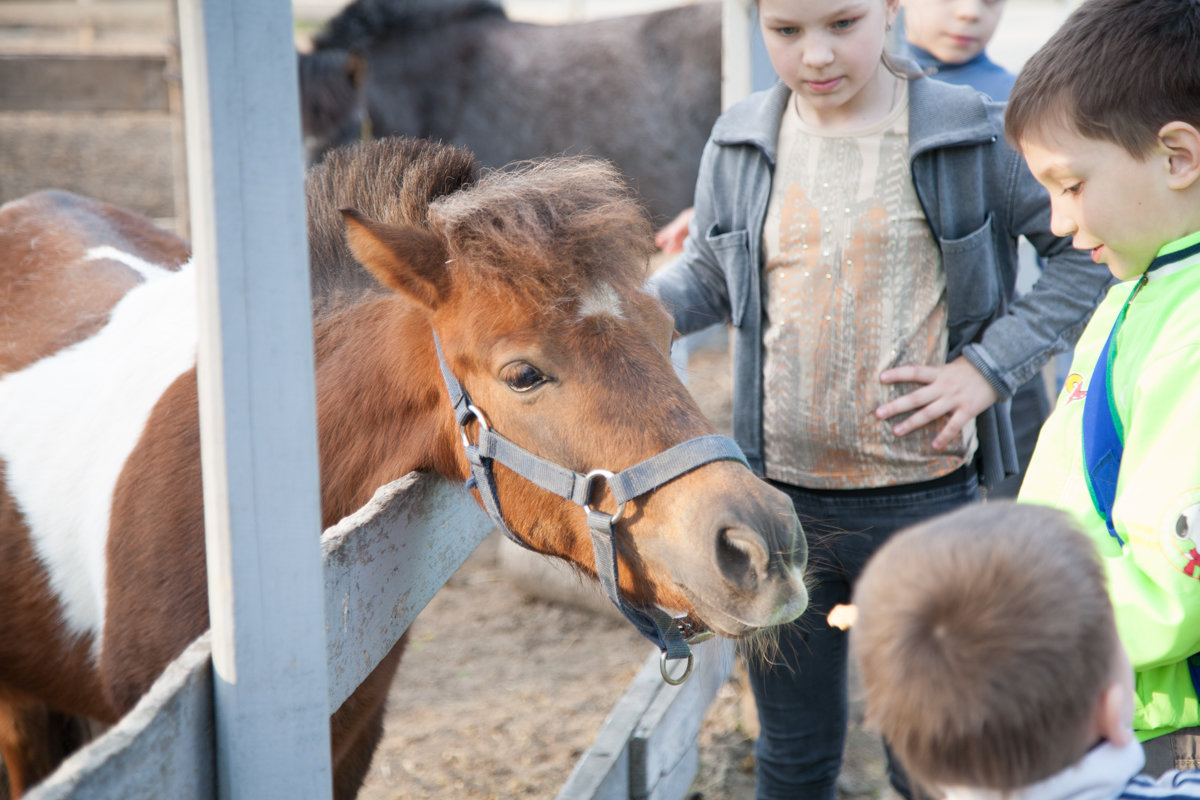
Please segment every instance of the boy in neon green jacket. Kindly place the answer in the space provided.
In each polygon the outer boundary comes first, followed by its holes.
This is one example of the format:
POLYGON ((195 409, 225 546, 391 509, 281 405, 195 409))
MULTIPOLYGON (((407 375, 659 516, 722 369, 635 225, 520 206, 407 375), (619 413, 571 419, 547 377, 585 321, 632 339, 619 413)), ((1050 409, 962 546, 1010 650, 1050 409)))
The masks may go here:
POLYGON ((1070 376, 1039 438, 1019 500, 1057 506, 1073 512, 1104 558, 1118 629, 1135 668, 1137 696, 1134 730, 1147 744, 1147 772, 1196 767, 1200 659, 1188 660, 1200 650, 1200 114, 1200 5, 1189 0, 1087 0, 1024 67, 1011 93, 1005 134, 1020 148, 1035 176, 1051 194, 1051 229, 1108 266, 1118 280, 1077 343, 1070 376))

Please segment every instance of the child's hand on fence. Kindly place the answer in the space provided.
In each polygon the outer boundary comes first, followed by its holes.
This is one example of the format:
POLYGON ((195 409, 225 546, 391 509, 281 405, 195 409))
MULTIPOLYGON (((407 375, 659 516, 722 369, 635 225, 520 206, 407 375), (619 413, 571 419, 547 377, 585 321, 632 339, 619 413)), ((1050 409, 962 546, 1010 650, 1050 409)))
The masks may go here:
POLYGON ((883 383, 916 383, 922 386, 876 408, 875 415, 882 420, 909 411, 916 412, 893 427, 894 434, 901 437, 927 424, 948 417, 932 443, 934 450, 942 450, 956 439, 966 425, 980 413, 1000 399, 995 391, 979 371, 963 356, 943 366, 927 366, 905 365, 884 370, 879 377, 883 383))

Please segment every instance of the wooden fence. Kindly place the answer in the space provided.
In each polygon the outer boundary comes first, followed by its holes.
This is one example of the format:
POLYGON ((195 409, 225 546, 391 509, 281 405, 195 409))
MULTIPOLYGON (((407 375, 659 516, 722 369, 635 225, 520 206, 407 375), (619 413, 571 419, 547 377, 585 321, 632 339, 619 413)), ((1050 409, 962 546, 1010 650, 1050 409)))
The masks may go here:
MULTIPOLYGON (((330 714, 353 691, 443 584, 491 530, 491 523, 465 491, 437 477, 414 474, 381 488, 367 505, 322 535, 330 714)), ((68 760, 27 796, 31 800, 211 800, 216 797, 211 642, 207 632, 175 660, 127 717, 68 760)), ((731 643, 714 639, 696 648, 696 666, 689 680, 676 688, 662 682, 657 652, 650 655, 557 796, 559 800, 678 800, 686 796, 698 769, 698 737, 703 714, 728 675, 734 657, 731 643)))
POLYGON ((35 3, 0 0, 0 203, 46 188, 60 188, 119 205, 147 216, 182 235, 187 235, 188 206, 180 72, 170 3, 159 0, 47 0, 35 3), (116 29, 123 33, 116 41, 107 37, 116 29))
MULTIPOLYGON (((367 505, 324 533, 322 540, 330 714, 351 693, 390 648, 434 594, 491 530, 491 523, 464 489, 435 477, 411 475, 379 489, 367 505)), ((135 708, 115 726, 66 761, 56 772, 26 796, 31 800, 156 800, 213 800, 216 775, 211 644, 207 632, 171 664, 135 708)))

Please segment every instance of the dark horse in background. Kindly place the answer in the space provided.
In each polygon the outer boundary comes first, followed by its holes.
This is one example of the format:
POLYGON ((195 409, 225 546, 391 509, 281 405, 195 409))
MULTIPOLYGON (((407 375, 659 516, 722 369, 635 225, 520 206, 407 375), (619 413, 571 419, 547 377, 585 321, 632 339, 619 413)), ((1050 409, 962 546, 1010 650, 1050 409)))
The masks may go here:
POLYGON ((701 151, 720 108, 720 3, 698 3, 651 13, 561 25, 526 24, 508 19, 499 3, 491 0, 355 0, 314 36, 314 52, 300 55, 301 106, 309 159, 316 162, 328 148, 370 136, 404 135, 435 139, 469 148, 485 167, 546 155, 587 154, 610 160, 627 176, 659 224, 691 204, 701 151))

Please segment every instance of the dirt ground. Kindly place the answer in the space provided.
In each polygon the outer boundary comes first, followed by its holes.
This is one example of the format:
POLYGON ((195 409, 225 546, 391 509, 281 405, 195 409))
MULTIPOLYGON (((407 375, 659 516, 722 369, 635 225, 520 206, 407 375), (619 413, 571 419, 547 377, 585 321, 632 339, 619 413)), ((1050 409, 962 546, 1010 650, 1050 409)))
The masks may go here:
MULTIPOLYGON (((605 718, 653 648, 628 624, 582 606, 539 599, 537 590, 524 590, 505 567, 501 548, 512 546, 494 534, 484 543, 419 616, 411 630, 411 641, 390 696, 385 735, 361 798, 365 800, 395 800, 399 798, 454 798, 458 800, 489 800, 503 798, 553 799, 569 776, 577 759, 591 744, 605 718)), ((700 737, 700 772, 692 788, 691 800, 750 800, 753 796, 753 708, 738 668, 708 711, 700 737)), ((881 749, 877 738, 861 729, 856 719, 838 794, 856 800, 880 797, 884 786, 881 749)), ((718 428, 728 432, 729 371, 725 349, 709 347, 692 356, 689 386, 718 428)))

